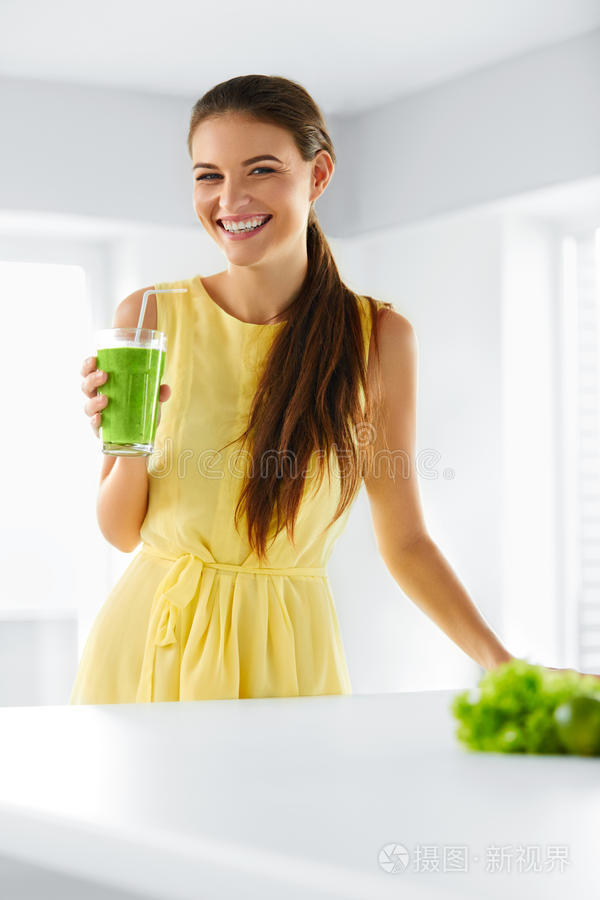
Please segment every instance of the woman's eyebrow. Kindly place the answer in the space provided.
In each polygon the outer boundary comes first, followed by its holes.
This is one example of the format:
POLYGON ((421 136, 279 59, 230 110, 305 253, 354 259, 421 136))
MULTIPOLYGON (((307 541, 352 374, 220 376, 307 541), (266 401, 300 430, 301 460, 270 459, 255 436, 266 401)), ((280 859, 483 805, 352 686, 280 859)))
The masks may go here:
MULTIPOLYGON (((273 160, 278 162, 282 162, 278 158, 272 155, 267 154, 251 158, 246 160, 241 163, 242 167, 262 160, 273 160)), ((204 168, 215 169, 219 167, 209 163, 200 162, 202 163, 197 163, 193 166, 193 170, 200 167, 204 168)))

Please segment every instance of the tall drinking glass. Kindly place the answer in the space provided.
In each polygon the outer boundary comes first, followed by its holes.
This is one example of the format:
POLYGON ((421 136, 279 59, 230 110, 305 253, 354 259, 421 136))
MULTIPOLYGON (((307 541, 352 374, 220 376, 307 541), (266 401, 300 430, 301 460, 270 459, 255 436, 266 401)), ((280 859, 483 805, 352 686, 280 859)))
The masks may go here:
POLYGON ((98 394, 106 395, 109 403, 101 410, 102 423, 100 428, 103 452, 110 455, 125 456, 143 456, 152 454, 157 424, 160 386, 165 364, 167 344, 167 334, 156 330, 140 328, 111 328, 99 330, 96 335, 97 357, 97 368, 107 373, 107 379, 97 390, 98 394))

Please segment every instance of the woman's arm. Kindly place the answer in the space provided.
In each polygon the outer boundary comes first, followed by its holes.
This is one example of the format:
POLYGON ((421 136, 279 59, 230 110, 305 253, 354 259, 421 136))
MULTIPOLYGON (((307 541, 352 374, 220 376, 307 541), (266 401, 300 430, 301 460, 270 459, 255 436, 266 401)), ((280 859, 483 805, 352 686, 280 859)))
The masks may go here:
POLYGON ((505 648, 485 621, 441 551, 431 538, 424 536, 407 547, 399 548, 397 553, 385 561, 388 569, 405 594, 409 597, 469 656, 485 669, 489 670, 514 657, 505 648))
POLYGON ((141 457, 115 457, 115 461, 108 475, 102 480, 97 499, 97 518, 100 529, 107 541, 123 552, 132 552, 140 542, 140 529, 146 515, 148 499, 148 487, 147 456, 141 457))
POLYGON ((407 319, 393 310, 381 309, 377 322, 383 392, 383 412, 387 441, 384 434, 376 434, 374 465, 365 477, 378 549, 388 569, 404 592, 466 653, 487 670, 513 658, 484 620, 446 559, 428 533, 420 500, 415 463, 418 347, 413 328, 407 319))

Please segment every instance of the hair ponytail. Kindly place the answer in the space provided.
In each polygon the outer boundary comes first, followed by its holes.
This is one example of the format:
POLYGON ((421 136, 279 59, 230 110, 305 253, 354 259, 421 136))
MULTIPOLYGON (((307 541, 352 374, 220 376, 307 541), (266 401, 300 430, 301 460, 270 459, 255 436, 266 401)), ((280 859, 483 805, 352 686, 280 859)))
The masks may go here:
MULTIPOLYGON (((312 455, 324 456, 329 479, 331 454, 335 452, 341 483, 340 502, 327 528, 340 517, 354 497, 373 458, 373 429, 380 428, 381 389, 376 322, 377 304, 368 296, 377 360, 375 397, 368 388, 361 315, 356 295, 342 282, 330 247, 311 204, 307 228, 307 272, 297 297, 287 311, 287 319, 274 337, 251 405, 247 429, 225 447, 239 440, 250 443, 251 473, 245 478, 235 512, 235 528, 245 507, 249 543, 263 563, 266 559, 266 544, 272 528, 273 541, 284 525, 293 543, 295 519, 306 487, 304 475, 309 471, 312 455), (293 472, 280 474, 279 462, 274 468, 267 463, 274 453, 277 459, 292 459, 293 472)), ((236 77, 213 87, 193 106, 188 137, 189 153, 196 126, 205 119, 235 111, 285 128, 291 133, 303 159, 309 162, 322 148, 328 152, 335 164, 335 153, 320 110, 305 89, 296 82, 277 76, 252 75, 236 77)), ((325 466, 320 464, 317 490, 323 481, 325 466)))

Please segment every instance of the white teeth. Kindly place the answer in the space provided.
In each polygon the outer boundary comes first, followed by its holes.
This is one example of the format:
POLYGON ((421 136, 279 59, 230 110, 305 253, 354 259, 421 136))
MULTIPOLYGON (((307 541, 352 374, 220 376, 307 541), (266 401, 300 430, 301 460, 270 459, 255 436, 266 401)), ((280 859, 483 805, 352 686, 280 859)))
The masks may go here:
POLYGON ((257 217, 238 223, 226 222, 222 222, 223 227, 228 231, 233 233, 251 230, 259 225, 263 224, 269 217, 265 216, 263 217, 257 217))

